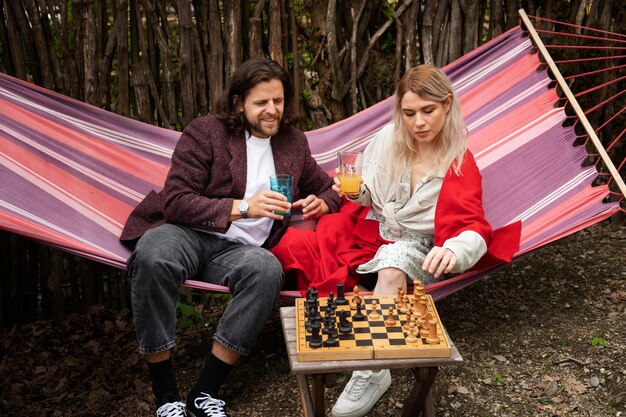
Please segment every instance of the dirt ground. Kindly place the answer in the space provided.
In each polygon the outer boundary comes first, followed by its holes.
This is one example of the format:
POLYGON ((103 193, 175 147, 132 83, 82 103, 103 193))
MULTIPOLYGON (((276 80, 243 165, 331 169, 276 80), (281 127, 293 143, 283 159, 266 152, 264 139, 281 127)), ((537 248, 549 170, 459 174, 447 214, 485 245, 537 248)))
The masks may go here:
MULTIPOLYGON (((464 358, 462 367, 440 369, 433 392, 437 416, 572 416, 626 416, 626 228, 616 228, 605 222, 566 238, 438 302, 438 309, 445 326, 464 358)), ((137 351, 131 318, 95 307, 88 315, 74 315, 60 322, 40 322, 3 331, 0 343, 0 416, 155 416, 150 386, 144 364, 137 351)), ((295 378, 290 374, 279 319, 277 312, 263 333, 252 356, 244 360, 229 376, 222 395, 232 416, 302 416, 295 378)), ((222 303, 215 301, 201 305, 205 320, 180 331, 175 363, 180 375, 179 387, 185 395, 200 371, 222 303)), ((368 416, 397 416, 413 382, 408 371, 393 370, 393 385, 368 416)), ((340 375, 337 386, 327 391, 328 412, 349 376, 340 375)))

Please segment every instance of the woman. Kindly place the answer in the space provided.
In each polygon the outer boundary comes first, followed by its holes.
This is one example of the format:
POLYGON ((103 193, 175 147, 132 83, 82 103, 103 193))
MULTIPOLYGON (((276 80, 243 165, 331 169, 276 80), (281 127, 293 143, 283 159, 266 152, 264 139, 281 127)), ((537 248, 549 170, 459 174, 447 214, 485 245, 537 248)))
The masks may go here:
MULTIPOLYGON (((509 261, 518 248, 520 225, 516 223, 494 232, 483 215, 481 177, 473 156, 466 148, 466 129, 463 123, 459 104, 450 82, 441 70, 429 65, 420 65, 407 71, 397 86, 393 122, 381 129, 364 152, 363 180, 360 195, 349 198, 353 203, 370 208, 365 221, 342 213, 323 217, 315 232, 289 231, 274 251, 288 275, 291 269, 297 272, 300 287, 307 280, 315 284, 328 284, 327 277, 315 277, 315 271, 337 275, 330 267, 293 266, 308 262, 307 258, 315 259, 318 254, 335 256, 321 256, 311 264, 328 263, 328 257, 338 258, 339 273, 330 283, 343 279, 350 285, 351 270, 355 268, 357 274, 377 274, 373 295, 396 295, 399 285, 406 291, 408 280, 419 279, 428 284, 449 273, 463 272, 480 262, 509 261), (337 246, 328 251, 327 245, 337 246), (377 233, 370 233, 373 226, 377 233)), ((375 373, 368 371, 356 371, 332 410, 335 417, 356 417, 365 415, 388 388, 391 381, 389 369, 375 373)), ((339 193, 340 179, 335 178, 334 190, 339 193)))

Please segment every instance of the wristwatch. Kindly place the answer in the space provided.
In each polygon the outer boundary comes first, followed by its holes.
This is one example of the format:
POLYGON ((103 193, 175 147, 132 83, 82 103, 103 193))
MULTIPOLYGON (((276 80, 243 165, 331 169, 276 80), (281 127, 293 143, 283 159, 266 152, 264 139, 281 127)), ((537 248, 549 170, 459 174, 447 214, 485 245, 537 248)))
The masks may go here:
POLYGON ((248 217, 248 207, 249 209, 248 202, 245 200, 241 200, 239 204, 238 205, 238 209, 243 219, 247 219, 248 217))

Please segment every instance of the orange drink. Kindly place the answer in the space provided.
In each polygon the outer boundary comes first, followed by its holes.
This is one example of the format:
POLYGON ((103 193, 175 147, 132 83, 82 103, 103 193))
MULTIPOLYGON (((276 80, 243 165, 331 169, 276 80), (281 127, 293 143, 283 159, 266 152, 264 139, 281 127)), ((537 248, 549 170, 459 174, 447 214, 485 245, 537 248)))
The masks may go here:
POLYGON ((350 196, 358 196, 360 193, 360 185, 361 179, 363 154, 359 152, 338 152, 338 163, 339 167, 338 178, 340 182, 340 190, 342 194, 350 196))
POLYGON ((340 191, 345 195, 355 196, 360 194, 360 187, 361 175, 352 175, 348 173, 339 174, 338 179, 339 177, 340 183, 340 191))

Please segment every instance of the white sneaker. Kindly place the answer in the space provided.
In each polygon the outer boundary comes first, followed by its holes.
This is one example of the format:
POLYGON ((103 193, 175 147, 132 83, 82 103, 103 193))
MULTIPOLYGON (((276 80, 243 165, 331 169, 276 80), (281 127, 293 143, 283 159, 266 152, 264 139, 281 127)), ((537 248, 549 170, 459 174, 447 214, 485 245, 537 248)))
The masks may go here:
POLYGON ((388 368, 375 373, 368 371, 354 371, 350 380, 339 397, 332 410, 332 417, 361 417, 371 410, 375 404, 391 385, 391 376, 388 368))
POLYGON ((182 402, 172 402, 170 403, 166 403, 157 409, 157 417, 186 417, 185 408, 185 404, 182 402))

